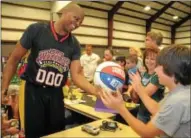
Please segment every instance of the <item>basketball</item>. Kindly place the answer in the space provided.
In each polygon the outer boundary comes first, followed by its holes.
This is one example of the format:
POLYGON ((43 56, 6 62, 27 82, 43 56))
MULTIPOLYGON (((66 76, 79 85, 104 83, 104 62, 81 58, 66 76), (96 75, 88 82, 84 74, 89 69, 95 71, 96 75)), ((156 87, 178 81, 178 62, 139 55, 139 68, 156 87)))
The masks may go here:
POLYGON ((108 61, 106 62, 104 62, 99 65, 96 69, 94 77, 94 83, 95 85, 99 85, 102 88, 107 91, 114 92, 118 89, 120 89, 122 88, 125 81, 125 73, 123 69, 122 70, 121 66, 114 62, 108 61))

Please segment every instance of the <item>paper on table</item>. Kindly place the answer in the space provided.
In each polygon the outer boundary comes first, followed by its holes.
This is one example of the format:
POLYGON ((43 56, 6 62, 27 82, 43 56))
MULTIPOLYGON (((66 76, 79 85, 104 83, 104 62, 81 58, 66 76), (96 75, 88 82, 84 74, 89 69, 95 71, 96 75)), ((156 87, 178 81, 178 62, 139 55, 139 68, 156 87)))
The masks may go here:
POLYGON ((77 99, 79 100, 68 100, 64 102, 69 105, 75 104, 84 103, 86 102, 83 100, 77 99))

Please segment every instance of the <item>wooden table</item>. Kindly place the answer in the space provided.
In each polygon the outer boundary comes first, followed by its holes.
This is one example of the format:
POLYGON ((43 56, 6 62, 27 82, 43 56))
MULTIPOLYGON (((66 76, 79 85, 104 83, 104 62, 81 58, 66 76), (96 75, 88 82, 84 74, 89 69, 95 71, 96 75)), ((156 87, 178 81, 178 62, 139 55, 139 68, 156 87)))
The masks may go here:
MULTIPOLYGON (((64 106, 68 109, 71 110, 88 117, 95 120, 102 119, 110 118, 114 118, 116 114, 104 112, 99 112, 95 111, 95 108, 84 104, 70 104, 72 101, 67 98, 64 98, 64 104, 65 102, 64 106)), ((81 93, 77 90, 73 90, 73 95, 75 95, 77 99, 81 99, 81 98, 84 93, 81 93)), ((135 108, 137 105, 133 103, 126 103, 126 107, 129 108, 135 108)), ((92 95, 88 95, 94 100, 92 101, 96 101, 96 97, 92 95)))
MULTIPOLYGON (((118 125, 120 129, 118 129, 114 132, 106 131, 100 131, 100 134, 96 136, 93 136, 87 133, 82 131, 81 128, 83 126, 80 126, 63 131, 59 132, 43 137, 44 138, 52 138, 61 137, 59 138, 63 137, 66 138, 73 137, 80 138, 84 137, 82 138, 89 137, 87 138, 94 137, 98 137, 107 138, 105 137, 112 138, 117 138, 121 137, 130 138, 140 138, 140 137, 136 132, 132 130, 132 128, 126 125, 119 123, 118 124, 118 125)), ((99 127, 102 123, 103 120, 99 120, 95 121, 87 124, 93 125, 91 126, 99 127)), ((107 118, 106 120, 108 120, 107 118)), ((109 121, 111 121, 110 119, 109 121)))
POLYGON ((71 100, 67 99, 64 99, 65 103, 65 107, 70 110, 71 110, 83 115, 95 120, 107 118, 110 118, 115 117, 115 114, 109 113, 100 112, 94 111, 96 110, 92 107, 88 106, 84 104, 66 104, 71 100))

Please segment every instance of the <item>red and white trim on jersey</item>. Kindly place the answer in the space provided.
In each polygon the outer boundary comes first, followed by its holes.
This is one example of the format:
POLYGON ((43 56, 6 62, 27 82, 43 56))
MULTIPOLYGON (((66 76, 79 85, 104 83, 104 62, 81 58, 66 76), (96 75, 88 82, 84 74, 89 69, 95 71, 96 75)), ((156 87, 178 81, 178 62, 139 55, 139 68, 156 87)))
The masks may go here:
POLYGON ((61 42, 62 42, 68 38, 69 36, 69 34, 68 34, 64 36, 62 37, 64 38, 60 39, 60 41, 58 39, 58 37, 55 30, 54 26, 54 22, 52 20, 50 23, 52 33, 53 33, 55 40, 61 42))

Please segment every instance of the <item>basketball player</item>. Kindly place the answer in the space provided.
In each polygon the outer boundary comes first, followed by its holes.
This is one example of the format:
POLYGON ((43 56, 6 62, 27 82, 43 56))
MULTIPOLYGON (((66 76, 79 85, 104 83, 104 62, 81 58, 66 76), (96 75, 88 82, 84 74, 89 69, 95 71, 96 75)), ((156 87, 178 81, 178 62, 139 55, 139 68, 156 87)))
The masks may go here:
POLYGON ((63 95, 62 88, 65 84, 68 76, 68 71, 70 70, 72 77, 74 83, 79 87, 85 91, 96 95, 96 88, 91 85, 81 74, 80 60, 80 45, 78 41, 70 32, 74 30, 80 26, 84 18, 84 11, 77 5, 74 4, 64 7, 62 15, 59 20, 55 22, 45 23, 36 23, 29 26, 24 33, 20 40, 16 45, 16 47, 9 59, 3 75, 2 96, 3 100, 6 95, 8 86, 10 81, 16 70, 17 65, 21 58, 26 54, 28 50, 32 50, 28 58, 28 64, 24 74, 24 78, 26 81, 24 89, 25 98, 24 101, 24 124, 25 134, 27 138, 31 137, 32 138, 40 137, 52 133, 63 130, 65 126, 64 111, 63 95))

